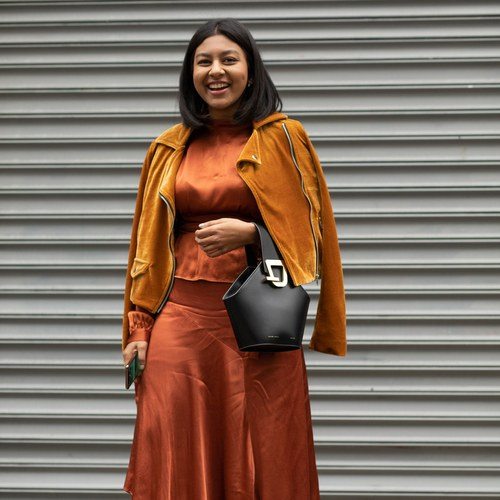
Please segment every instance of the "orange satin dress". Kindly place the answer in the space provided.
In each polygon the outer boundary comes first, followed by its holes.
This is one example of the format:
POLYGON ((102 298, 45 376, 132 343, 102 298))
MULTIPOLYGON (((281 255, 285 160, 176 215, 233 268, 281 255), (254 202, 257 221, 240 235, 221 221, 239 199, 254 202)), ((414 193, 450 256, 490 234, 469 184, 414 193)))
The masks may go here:
POLYGON ((270 353, 240 352, 222 298, 232 281, 247 267, 245 249, 241 247, 216 257, 207 257, 193 237, 200 222, 226 217, 263 222, 252 193, 236 171, 236 161, 253 128, 233 124, 225 120, 215 120, 213 125, 193 135, 177 172, 175 187, 176 220, 174 233, 176 265, 174 284, 167 301, 155 321, 148 348, 145 369, 135 385, 137 415, 129 464, 123 488, 136 500, 319 500, 319 490, 307 379, 303 350, 270 353))

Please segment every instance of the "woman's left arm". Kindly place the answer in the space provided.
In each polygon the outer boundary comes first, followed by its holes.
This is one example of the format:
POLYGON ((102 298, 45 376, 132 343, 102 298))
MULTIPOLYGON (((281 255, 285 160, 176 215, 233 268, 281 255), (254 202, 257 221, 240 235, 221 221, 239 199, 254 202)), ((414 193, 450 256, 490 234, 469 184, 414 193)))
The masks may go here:
POLYGON ((346 311, 343 272, 335 220, 327 182, 317 153, 304 127, 300 124, 298 131, 306 150, 305 155, 313 169, 318 185, 320 197, 320 225, 322 237, 321 282, 319 299, 315 323, 310 343, 309 349, 325 353, 344 356, 347 350, 346 331, 346 311))

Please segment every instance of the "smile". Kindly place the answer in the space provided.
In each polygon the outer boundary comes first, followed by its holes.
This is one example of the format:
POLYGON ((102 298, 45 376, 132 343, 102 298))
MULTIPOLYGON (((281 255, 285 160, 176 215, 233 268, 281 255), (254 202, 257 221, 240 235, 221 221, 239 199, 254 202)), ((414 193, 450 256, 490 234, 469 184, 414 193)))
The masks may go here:
POLYGON ((226 85, 225 87, 211 89, 211 88, 207 86, 208 91, 212 94, 217 95, 223 94, 228 90, 229 86, 230 85, 226 85))

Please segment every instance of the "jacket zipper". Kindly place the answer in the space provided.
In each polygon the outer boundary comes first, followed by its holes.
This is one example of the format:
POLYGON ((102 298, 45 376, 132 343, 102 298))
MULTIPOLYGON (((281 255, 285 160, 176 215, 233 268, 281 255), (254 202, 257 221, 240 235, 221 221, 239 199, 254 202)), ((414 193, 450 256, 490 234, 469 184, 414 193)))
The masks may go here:
POLYGON ((170 232, 168 236, 168 245, 171 252, 172 257, 173 267, 172 272, 170 278, 170 282, 168 287, 159 306, 156 311, 157 315, 162 309, 167 300, 174 283, 174 278, 176 266, 175 259, 175 253, 174 249, 172 245, 172 238, 175 216, 174 210, 171 206, 167 199, 160 193, 159 194, 160 198, 164 201, 172 215, 172 220, 170 232))
POLYGON ((288 131, 285 123, 281 123, 287 137, 293 162, 299 173, 300 174, 302 190, 309 204, 310 208, 310 221, 311 229, 313 236, 315 248, 315 261, 316 265, 315 274, 315 280, 317 281, 319 277, 319 273, 318 266, 319 262, 318 255, 318 245, 313 223, 313 207, 311 202, 306 192, 304 182, 303 176, 295 156, 293 145, 288 131))

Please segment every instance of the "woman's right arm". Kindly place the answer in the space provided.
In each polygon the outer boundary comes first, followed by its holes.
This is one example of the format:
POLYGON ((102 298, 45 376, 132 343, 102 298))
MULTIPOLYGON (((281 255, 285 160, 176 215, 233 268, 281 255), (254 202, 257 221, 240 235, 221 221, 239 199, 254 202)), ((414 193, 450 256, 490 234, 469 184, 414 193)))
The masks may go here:
MULTIPOLYGON (((144 313, 144 311, 136 311, 136 307, 132 302, 130 298, 132 283, 131 271, 134 260, 136 256, 137 240, 137 231, 142 211, 144 193, 149 173, 151 163, 157 144, 154 140, 150 145, 144 159, 141 171, 136 199, 134 215, 132 224, 127 269, 125 279, 124 302, 122 321, 122 351, 125 364, 137 346, 134 346, 135 342, 140 342, 142 346, 147 345, 149 338, 145 332, 139 333, 131 331, 133 326, 130 321, 135 316, 128 314, 132 312, 140 312, 144 313), (136 341, 139 337, 141 334, 141 339, 136 341), (133 337, 134 333, 138 335, 133 337)), ((144 317, 141 321, 145 322, 144 317)), ((136 317, 140 318, 140 314, 136 317)))

